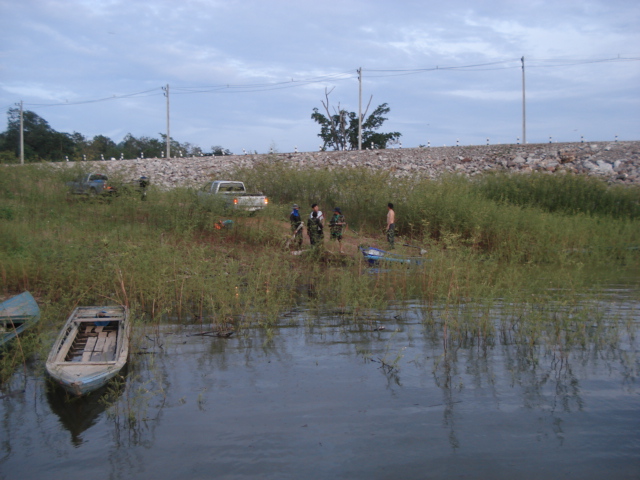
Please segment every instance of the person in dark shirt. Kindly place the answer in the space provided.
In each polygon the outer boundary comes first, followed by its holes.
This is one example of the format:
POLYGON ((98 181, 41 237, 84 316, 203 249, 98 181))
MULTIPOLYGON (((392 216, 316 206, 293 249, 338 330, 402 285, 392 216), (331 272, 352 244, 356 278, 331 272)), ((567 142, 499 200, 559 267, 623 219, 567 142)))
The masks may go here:
POLYGON ((342 215, 340 207, 335 207, 333 211, 333 215, 330 220, 330 235, 331 240, 337 240, 339 244, 340 252, 344 254, 342 244, 342 238, 344 231, 346 227, 346 221, 344 215, 342 215))
POLYGON ((313 211, 311 216, 308 220, 307 225, 307 232, 312 246, 321 245, 323 238, 323 226, 320 220, 316 211, 313 211))

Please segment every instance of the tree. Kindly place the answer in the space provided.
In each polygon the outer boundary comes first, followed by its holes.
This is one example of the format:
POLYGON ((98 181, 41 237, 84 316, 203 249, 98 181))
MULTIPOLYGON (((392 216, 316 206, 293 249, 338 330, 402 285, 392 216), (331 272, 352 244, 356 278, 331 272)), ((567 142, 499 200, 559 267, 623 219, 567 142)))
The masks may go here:
POLYGON ((228 149, 226 149, 221 146, 216 145, 211 147, 211 151, 212 151, 211 155, 216 156, 233 155, 233 153, 228 149))
POLYGON ((120 152, 115 142, 108 137, 101 135, 95 135, 91 141, 78 132, 74 132, 70 136, 74 143, 74 153, 69 160, 78 161, 85 159, 89 161, 105 159, 115 158, 119 158, 120 152))
POLYGON ((128 159, 141 157, 139 156, 143 154, 145 158, 162 157, 166 147, 166 143, 154 138, 143 136, 137 138, 128 133, 116 147, 123 153, 124 157, 128 159))
MULTIPOLYGON (((117 144, 111 139, 103 135, 97 135, 90 139, 77 132, 70 134, 58 132, 51 128, 47 121, 30 111, 23 111, 23 121, 25 160, 31 162, 44 160, 53 161, 64 161, 67 156, 71 161, 108 159, 122 157, 129 159, 138 158, 142 153, 146 158, 163 157, 166 153, 166 135, 160 133, 160 139, 143 136, 138 138, 129 133, 117 144)), ((6 131, 0 133, 0 163, 18 163, 20 147, 20 109, 11 107, 8 111, 8 126, 6 131)), ((200 147, 186 142, 182 144, 170 138, 171 156, 200 156, 204 153, 200 147)), ((214 155, 230 155, 231 151, 214 146, 214 155)))
MULTIPOLYGON (((74 154, 74 142, 69 134, 58 132, 51 128, 47 121, 31 111, 25 110, 23 116, 24 152, 25 160, 29 162, 42 160, 55 161, 63 161, 65 156, 74 154)), ((15 156, 19 158, 20 144, 20 109, 11 107, 8 111, 8 123, 7 130, 0 135, 0 151, 8 151, 13 152, 15 156)))
POLYGON ((96 157, 103 156, 107 159, 114 157, 115 159, 118 154, 117 144, 111 139, 103 135, 97 135, 92 138, 91 144, 91 148, 95 153, 96 157))
MULTIPOLYGON (((318 135, 324 142, 322 149, 332 148, 336 150, 358 150, 358 114, 341 108, 339 102, 337 108, 333 108, 334 113, 332 115, 329 99, 330 91, 325 91, 326 102, 321 101, 327 116, 319 112, 319 108, 314 108, 311 118, 321 125, 321 131, 318 135)), ((387 119, 384 115, 391 111, 386 103, 379 105, 367 118, 367 112, 371 102, 372 96, 362 116, 362 146, 366 148, 372 145, 377 149, 384 149, 389 144, 395 142, 401 137, 401 133, 397 132, 382 133, 377 131, 387 119)))

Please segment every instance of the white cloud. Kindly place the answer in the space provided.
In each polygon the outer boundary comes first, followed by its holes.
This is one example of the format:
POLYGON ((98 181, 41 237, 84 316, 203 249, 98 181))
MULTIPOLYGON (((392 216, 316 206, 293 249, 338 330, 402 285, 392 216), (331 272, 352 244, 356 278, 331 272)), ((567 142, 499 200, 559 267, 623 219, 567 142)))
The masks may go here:
POLYGON ((466 98, 476 100, 487 101, 512 102, 522 98, 522 92, 512 91, 496 91, 476 90, 472 90, 452 90, 444 93, 448 95, 466 98))
POLYGON ((424 125, 431 123, 432 143, 438 141, 436 135, 454 131, 461 136, 478 129, 478 118, 482 118, 482 128, 510 139, 518 134, 497 110, 517 111, 521 94, 520 56, 525 55, 527 67, 527 98, 533 112, 552 108, 552 101, 563 101, 568 115, 588 103, 598 124, 639 134, 640 124, 632 99, 640 97, 640 62, 548 67, 555 64, 542 59, 570 60, 614 56, 619 53, 638 56, 640 13, 639 3, 619 0, 554 1, 540 0, 525 3, 513 0, 476 1, 454 0, 441 5, 409 0, 393 6, 380 0, 329 0, 321 4, 280 0, 270 2, 219 0, 24 0, 17 2, 2 0, 3 14, 0 20, 0 105, 12 105, 21 99, 32 104, 94 99, 158 88, 156 96, 35 110, 52 124, 87 134, 126 132, 153 136, 164 128, 164 100, 158 87, 171 84, 172 131, 177 139, 206 147, 213 142, 234 150, 268 147, 270 141, 317 149, 317 127, 310 118, 312 108, 320 105, 326 87, 335 87, 331 100, 355 111, 359 92, 354 70, 364 67, 363 101, 373 95, 373 106, 386 101, 392 109, 389 116, 389 130, 402 129, 404 145, 424 143, 424 125), (507 69, 424 73, 376 78, 371 70, 413 69, 474 64, 511 59, 507 69), (268 91, 230 89, 182 96, 195 86, 268 84, 328 76, 323 81, 291 88, 287 83, 268 91))
POLYGON ((391 41, 386 44, 411 56, 420 55, 427 57, 440 57, 451 64, 462 58, 468 58, 474 56, 484 58, 496 58, 502 54, 495 46, 481 38, 470 35, 452 39, 441 37, 422 30, 412 29, 400 29, 400 35, 403 40, 395 41, 391 41))
POLYGON ((12 85, 2 84, 0 88, 9 93, 17 96, 21 98, 25 98, 34 99, 30 101, 34 104, 34 100, 45 102, 65 102, 71 100, 75 100, 76 96, 74 92, 68 90, 62 91, 39 84, 34 84, 12 85))
MULTIPOLYGON (((598 22, 598 17, 585 19, 576 13, 576 16, 565 16, 543 15, 529 17, 523 20, 494 18, 474 15, 470 13, 466 13, 464 23, 469 27, 480 30, 484 30, 490 35, 494 35, 513 52, 519 52, 525 55, 545 58, 550 56, 581 57, 591 57, 611 54, 624 44, 630 33, 640 41, 640 35, 629 32, 621 33, 604 22, 598 22)), ((549 9, 551 5, 547 4, 541 8, 549 9)))

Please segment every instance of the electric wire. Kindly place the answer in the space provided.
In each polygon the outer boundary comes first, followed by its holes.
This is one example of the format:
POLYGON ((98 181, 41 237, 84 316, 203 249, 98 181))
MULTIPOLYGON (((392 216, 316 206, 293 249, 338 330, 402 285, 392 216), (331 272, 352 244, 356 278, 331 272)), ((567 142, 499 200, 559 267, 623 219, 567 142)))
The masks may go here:
POLYGON ((79 101, 69 102, 65 102, 50 104, 22 103, 26 106, 43 107, 64 106, 71 105, 79 105, 103 102, 113 100, 130 98, 139 97, 144 97, 160 95, 162 94, 162 92, 152 93, 150 92, 154 92, 158 89, 156 88, 148 90, 129 94, 118 95, 114 95, 107 97, 96 99, 79 101))
MULTIPOLYGON (((297 80, 293 77, 287 81, 239 84, 227 84, 192 86, 172 86, 171 91, 172 95, 186 95, 212 93, 246 93, 265 92, 306 86, 314 84, 350 80, 358 77, 355 69, 350 71, 305 78, 297 80)), ((463 65, 440 66, 409 69, 362 69, 366 74, 366 78, 379 78, 414 75, 425 73, 445 71, 470 73, 484 71, 503 70, 521 68, 520 62, 524 59, 517 58, 491 62, 463 65)), ((526 68, 558 68, 591 64, 640 61, 640 58, 634 56, 626 57, 617 57, 598 59, 549 59, 527 58, 526 68)), ((81 105, 126 99, 165 95, 164 86, 128 94, 113 95, 96 99, 60 102, 56 103, 23 103, 23 106, 44 108, 62 106, 81 105)))

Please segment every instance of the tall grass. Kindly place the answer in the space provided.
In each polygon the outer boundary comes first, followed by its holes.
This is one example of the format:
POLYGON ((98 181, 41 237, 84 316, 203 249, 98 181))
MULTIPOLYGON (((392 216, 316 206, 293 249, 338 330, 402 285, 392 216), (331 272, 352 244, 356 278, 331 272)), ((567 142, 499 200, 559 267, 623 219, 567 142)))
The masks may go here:
POLYGON ((346 170, 296 170, 278 160, 271 163, 265 163, 255 168, 240 170, 237 175, 252 188, 265 192, 271 199, 280 204, 300 204, 301 212, 310 211, 311 204, 318 203, 327 217, 334 207, 339 207, 349 215, 348 222, 355 229, 363 228, 374 229, 382 226, 386 213, 386 204, 401 197, 411 184, 399 179, 394 179, 388 172, 373 172, 363 168, 357 168, 346 170))
POLYGON ((618 185, 610 185, 598 178, 572 174, 550 175, 536 172, 526 175, 517 175, 501 173, 483 176, 476 185, 481 195, 490 200, 521 206, 536 207, 551 213, 598 215, 624 219, 640 219, 640 188, 618 185))
POLYGON ((333 170, 297 170, 275 161, 255 168, 239 172, 239 176, 251 185, 265 192, 279 203, 297 203, 303 206, 318 203, 325 212, 330 212, 333 207, 340 206, 350 226, 357 231, 381 232, 386 225, 387 202, 395 203, 398 233, 411 242, 434 243, 447 248, 467 248, 509 261, 526 262, 560 262, 578 252, 589 252, 592 261, 609 261, 622 258, 632 261, 638 257, 631 249, 640 245, 638 214, 640 207, 640 187, 609 186, 602 181, 588 177, 537 175, 496 175, 474 179, 458 176, 450 176, 437 181, 421 178, 395 179, 387 172, 372 172, 365 169, 333 170), (526 192, 520 198, 514 192, 526 192))
MULTIPOLYGON (((117 303, 129 305, 145 322, 176 321, 201 323, 203 328, 243 328, 250 325, 273 326, 279 322, 283 313, 303 300, 310 309, 333 309, 362 322, 389 302, 412 298, 446 321, 447 328, 462 335, 490 335, 487 320, 492 304, 528 304, 534 292, 578 293, 593 282, 587 267, 599 267, 611 272, 611 266, 638 268, 638 251, 630 247, 640 244, 639 220, 634 216, 543 208, 536 204, 521 205, 489 198, 485 182, 499 182, 499 177, 478 181, 454 176, 437 181, 417 178, 395 179, 385 172, 373 173, 363 169, 300 171, 275 163, 237 172, 237 178, 266 193, 272 201, 267 210, 255 216, 234 215, 232 228, 216 228, 228 212, 202 207, 193 189, 177 188, 166 192, 152 188, 145 202, 136 195, 94 200, 68 195, 64 183, 72 174, 31 166, 3 168, 0 177, 0 276, 3 296, 29 289, 39 300, 44 313, 35 341, 26 351, 35 352, 50 345, 52 337, 74 306, 117 303), (401 242, 429 247, 429 260, 417 268, 395 267, 370 275, 358 260, 331 263, 328 255, 291 256, 283 242, 291 234, 287 220, 292 202, 303 206, 318 202, 327 215, 335 205, 342 208, 350 227, 348 234, 362 241, 383 241, 387 204, 395 203, 401 242), (301 300, 300 285, 307 291, 301 300)), ((632 198, 636 189, 618 194, 632 198)))
MULTIPOLYGON (((285 253, 281 248, 264 256, 253 256, 252 248, 280 244, 279 229, 262 218, 237 217, 232 229, 218 230, 215 225, 221 218, 218 212, 200 208, 194 193, 184 189, 176 189, 169 192, 151 192, 150 201, 142 202, 136 197, 115 198, 108 201, 69 196, 63 186, 64 177, 48 174, 47 181, 41 180, 44 171, 34 168, 20 170, 4 192, 5 208, 13 213, 0 221, 0 245, 2 285, 5 292, 31 290, 54 303, 72 298, 76 302, 118 302, 140 307, 154 318, 170 311, 192 317, 194 312, 224 304, 223 310, 230 312, 253 310, 274 302, 274 295, 257 296, 263 285, 280 281, 273 267, 285 253), (225 302, 241 306, 230 308, 225 302)), ((289 283, 296 277, 285 271, 283 283, 289 283)))

